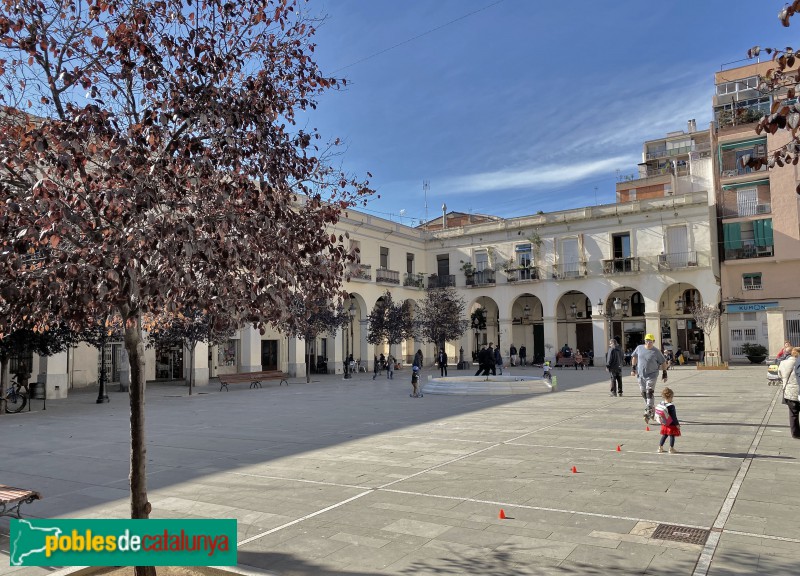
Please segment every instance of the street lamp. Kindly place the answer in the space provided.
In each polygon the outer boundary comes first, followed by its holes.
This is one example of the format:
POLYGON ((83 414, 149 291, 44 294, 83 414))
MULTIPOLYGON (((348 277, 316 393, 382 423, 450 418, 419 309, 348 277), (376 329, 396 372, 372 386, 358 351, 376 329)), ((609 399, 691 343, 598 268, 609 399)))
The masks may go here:
POLYGON ((479 347, 480 323, 479 317, 475 316, 472 322, 473 329, 475 336, 475 348, 473 356, 476 360, 479 347))
POLYGON ((628 308, 629 310, 629 301, 628 299, 624 299, 621 304, 623 312, 623 316, 627 316, 628 308))
POLYGON ((577 315, 577 305, 573 302, 570 306, 570 312, 572 317, 575 318, 577 315))
POLYGON ((530 319, 531 314, 531 310, 530 306, 526 303, 523 309, 523 321, 527 323, 530 319))
POLYGON ((353 331, 353 322, 355 315, 355 308, 353 303, 351 299, 350 307, 348 309, 350 335, 348 339, 348 349, 346 353, 344 376, 345 379, 351 379, 350 368, 350 359, 352 355, 353 331))

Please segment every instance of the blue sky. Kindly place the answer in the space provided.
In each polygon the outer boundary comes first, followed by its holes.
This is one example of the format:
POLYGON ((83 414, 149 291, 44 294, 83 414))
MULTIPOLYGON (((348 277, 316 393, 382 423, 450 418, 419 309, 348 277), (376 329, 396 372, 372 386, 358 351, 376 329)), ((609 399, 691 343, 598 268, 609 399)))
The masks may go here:
POLYGON ((347 78, 347 89, 324 95, 308 122, 328 138, 341 137, 347 146, 334 162, 353 175, 373 174, 372 183, 380 197, 371 200, 366 211, 382 216, 413 225, 425 217, 424 181, 429 181, 428 218, 440 215, 442 202, 450 210, 510 217, 614 201, 614 187, 618 175, 635 173, 643 142, 686 127, 688 119, 696 119, 699 130, 709 127, 714 74, 724 64, 743 59, 750 46, 791 46, 798 27, 784 29, 776 17, 784 3, 772 1, 706 0, 662 2, 581 0, 554 2, 519 0, 313 0, 305 7, 311 14, 326 17, 318 32, 316 58, 326 74, 347 78))

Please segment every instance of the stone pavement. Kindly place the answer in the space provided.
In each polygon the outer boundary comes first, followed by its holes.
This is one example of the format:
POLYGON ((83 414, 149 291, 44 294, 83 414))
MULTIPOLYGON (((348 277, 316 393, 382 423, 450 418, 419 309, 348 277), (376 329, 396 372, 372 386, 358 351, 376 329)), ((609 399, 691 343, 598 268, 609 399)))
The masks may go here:
MULTIPOLYGON (((361 373, 349 381, 333 375, 252 390, 241 384, 221 393, 211 385, 190 398, 181 384, 150 384, 147 394, 148 489, 154 518, 238 518, 240 564, 267 574, 294 575, 472 574, 476 575, 685 574, 716 576, 732 574, 797 575, 800 442, 789 437, 787 408, 780 403, 777 387, 766 386, 766 367, 737 366, 726 372, 675 368, 669 374, 684 435, 675 442, 680 454, 657 454, 658 426, 646 432, 636 382, 626 375, 624 398, 609 397, 605 370, 555 370, 560 390, 531 395, 410 398, 409 370, 396 371, 393 382, 361 373), (653 537, 659 524, 679 525, 677 537, 700 531, 702 544, 670 541, 653 537)), ((34 517, 128 517, 128 397, 112 391, 110 404, 95 405, 96 390, 72 392, 67 400, 49 402, 46 411, 34 400, 34 412, 1 417, 0 483, 39 490, 45 498, 26 507, 34 517)), ((12 569, 8 562, 8 519, 0 520, 0 574, 40 576, 51 571, 37 568, 12 569)), ((511 373, 538 374, 540 370, 516 368, 511 373)))

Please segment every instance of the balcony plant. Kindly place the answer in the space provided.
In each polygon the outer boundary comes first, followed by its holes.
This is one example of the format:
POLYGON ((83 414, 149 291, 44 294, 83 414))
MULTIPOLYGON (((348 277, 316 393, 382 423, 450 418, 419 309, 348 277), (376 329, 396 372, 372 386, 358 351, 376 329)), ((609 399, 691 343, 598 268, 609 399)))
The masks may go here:
POLYGON ((465 276, 473 276, 475 272, 474 265, 470 262, 461 260, 461 270, 464 272, 465 276))
POLYGON ((743 343, 742 348, 745 355, 752 364, 760 364, 764 362, 768 355, 768 351, 767 348, 760 344, 743 343))

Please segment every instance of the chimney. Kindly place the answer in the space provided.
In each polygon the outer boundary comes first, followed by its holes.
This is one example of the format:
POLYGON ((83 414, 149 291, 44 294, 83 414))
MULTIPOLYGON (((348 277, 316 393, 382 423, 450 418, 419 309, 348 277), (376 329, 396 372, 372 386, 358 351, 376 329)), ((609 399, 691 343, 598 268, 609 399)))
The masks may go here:
POLYGON ((692 119, 688 120, 688 132, 693 134, 696 130, 696 121, 695 119, 692 119))
POLYGON ((446 213, 447 208, 446 204, 443 203, 442 208, 442 228, 445 229, 447 228, 447 224, 446 213))

